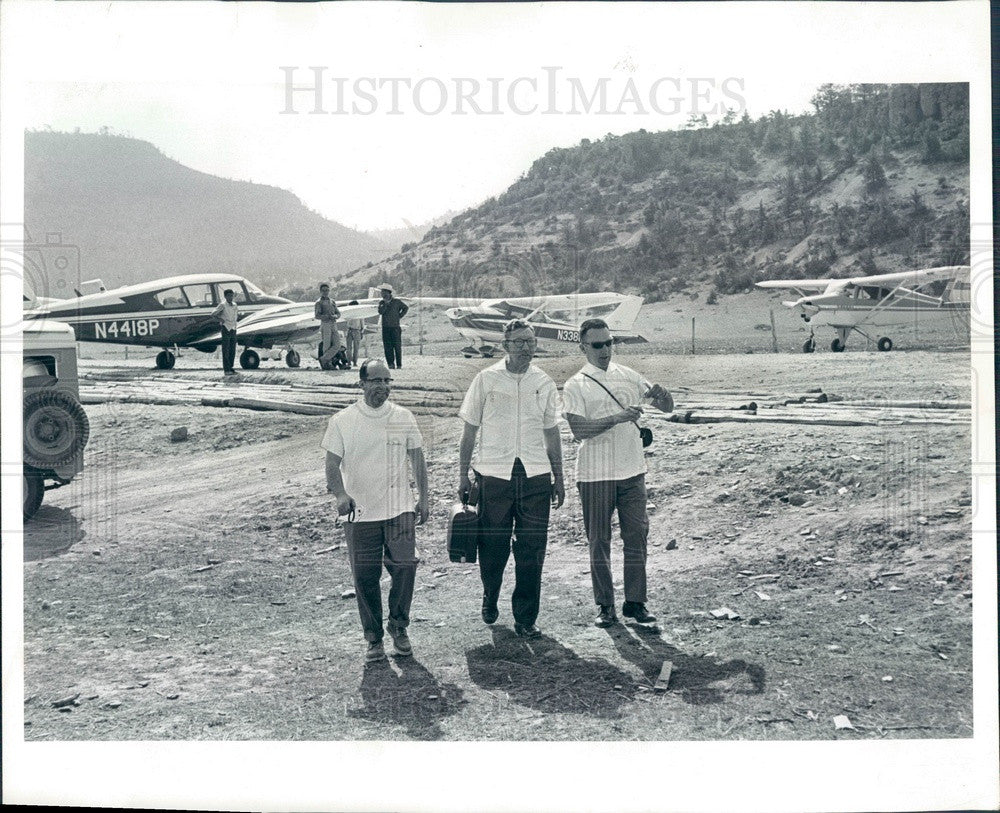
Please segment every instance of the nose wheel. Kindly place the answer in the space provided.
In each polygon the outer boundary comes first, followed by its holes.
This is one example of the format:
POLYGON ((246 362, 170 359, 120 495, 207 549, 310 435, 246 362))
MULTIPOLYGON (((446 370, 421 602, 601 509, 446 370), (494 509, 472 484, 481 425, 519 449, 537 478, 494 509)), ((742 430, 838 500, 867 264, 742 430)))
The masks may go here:
POLYGON ((285 358, 286 363, 289 368, 298 368, 301 363, 301 358, 299 353, 293 349, 289 349, 285 358))
POLYGON ((158 353, 155 360, 156 366, 158 369, 167 370, 173 368, 176 360, 175 355, 170 351, 165 349, 158 353))
POLYGON ((815 341, 812 335, 803 343, 802 350, 805 353, 813 353, 815 350, 815 341))

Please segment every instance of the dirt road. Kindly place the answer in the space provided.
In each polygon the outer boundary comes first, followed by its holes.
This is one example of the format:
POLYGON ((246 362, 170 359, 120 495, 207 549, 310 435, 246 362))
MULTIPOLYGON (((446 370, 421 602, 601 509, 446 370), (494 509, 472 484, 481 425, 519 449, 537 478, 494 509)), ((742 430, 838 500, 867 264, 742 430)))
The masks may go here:
MULTIPOLYGON (((108 403, 87 406, 93 429, 82 479, 53 493, 25 531, 25 736, 28 740, 235 739, 639 739, 821 739, 969 737, 972 733, 970 428, 960 420, 945 425, 892 422, 869 426, 655 423, 657 438, 649 452, 650 604, 660 627, 595 629, 587 552, 572 477, 566 506, 553 515, 543 586, 540 642, 514 638, 506 582, 499 623, 491 630, 479 620, 480 585, 476 566, 450 564, 442 547, 445 518, 453 500, 459 420, 436 407, 418 415, 428 453, 433 495, 432 520, 418 535, 421 561, 411 631, 416 657, 364 670, 360 628, 340 529, 325 491, 320 443, 325 417, 187 405, 108 403), (674 664, 668 692, 653 691, 662 664, 674 664), (171 429, 187 426, 188 440, 171 443, 171 429), (853 728, 836 729, 832 718, 844 715, 853 728)), ((849 399, 969 401, 968 355, 918 352, 844 355, 634 356, 622 359, 685 398, 708 390, 778 395, 817 389, 849 399)), ((415 355, 396 376, 400 403, 419 398, 431 386, 460 395, 483 360, 415 355)), ((233 381, 337 388, 351 379, 309 370, 262 370, 233 381)), ((85 360, 81 372, 152 382, 163 376, 139 361, 85 360)), ((227 386, 205 360, 185 356, 169 375, 201 386, 227 386)), ((581 362, 571 355, 539 362, 560 384, 581 362)), ((576 449, 564 429, 567 470, 571 472, 576 449)), ((612 553, 617 582, 621 574, 620 543, 612 553)))

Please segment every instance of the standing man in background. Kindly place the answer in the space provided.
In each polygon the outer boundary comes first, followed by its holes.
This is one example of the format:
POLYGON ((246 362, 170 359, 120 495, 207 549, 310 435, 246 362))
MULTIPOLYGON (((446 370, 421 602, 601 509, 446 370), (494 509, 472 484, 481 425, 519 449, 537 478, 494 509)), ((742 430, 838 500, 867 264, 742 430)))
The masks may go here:
POLYGON ((378 311, 381 317, 381 325, 384 350, 386 361, 390 369, 402 368, 402 348, 400 320, 408 311, 408 306, 399 299, 394 298, 392 285, 384 282, 380 287, 382 299, 378 307, 378 311))
POLYGON ((315 302, 314 317, 320 321, 321 333, 321 344, 319 350, 321 365, 324 357, 334 355, 340 348, 340 337, 336 327, 340 312, 336 304, 329 296, 330 286, 324 282, 320 287, 320 298, 315 302))
POLYGON ((558 426, 558 390, 550 377, 531 362, 537 345, 533 330, 525 320, 515 319, 505 324, 503 344, 507 357, 483 370, 473 379, 459 412, 465 426, 460 445, 459 496, 466 501, 471 490, 470 463, 480 484, 480 572, 484 590, 481 614, 485 624, 493 624, 499 616, 497 604, 505 568, 513 548, 515 561, 515 585, 511 599, 515 633, 520 637, 537 638, 542 635, 535 623, 539 613, 542 569, 545 556, 550 507, 560 508, 564 500, 561 442, 558 426), (471 460, 479 433, 479 451, 473 464, 471 460))
MULTIPOLYGON (((357 366, 360 346, 364 330, 364 320, 359 318, 346 319, 347 330, 346 331, 346 352, 348 359, 353 366, 357 366)), ((357 300, 351 300, 348 305, 359 305, 357 300)))
POLYGON ((617 510, 623 546, 624 572, 624 601, 622 613, 640 623, 652 623, 657 619, 647 611, 646 558, 649 525, 645 481, 646 463, 637 422, 642 413, 641 402, 646 399, 663 412, 673 411, 673 398, 661 385, 651 383, 633 369, 612 362, 613 338, 606 322, 600 319, 588 319, 579 326, 580 345, 588 363, 565 383, 563 390, 564 412, 574 438, 582 441, 577 458, 577 479, 590 551, 593 594, 599 609, 595 624, 602 628, 617 623, 610 555, 612 514, 617 510))
POLYGON ((234 366, 236 347, 237 325, 239 316, 238 307, 235 301, 235 291, 227 288, 224 292, 225 301, 219 304, 211 314, 219 321, 222 336, 221 347, 222 362, 225 375, 235 374, 234 366))
POLYGON ((407 631, 416 572, 415 524, 425 524, 429 513, 428 480, 421 435, 412 412, 389 401, 391 378, 385 363, 368 358, 358 370, 363 397, 330 418, 321 446, 326 452, 326 489, 335 496, 338 513, 349 517, 344 527, 361 622, 367 644, 365 663, 384 661, 382 600, 380 582, 383 564, 392 579, 388 599, 389 620, 386 626, 393 641, 395 655, 403 657, 413 654, 407 631), (414 505, 407 466, 409 460, 418 492, 418 501, 414 505))

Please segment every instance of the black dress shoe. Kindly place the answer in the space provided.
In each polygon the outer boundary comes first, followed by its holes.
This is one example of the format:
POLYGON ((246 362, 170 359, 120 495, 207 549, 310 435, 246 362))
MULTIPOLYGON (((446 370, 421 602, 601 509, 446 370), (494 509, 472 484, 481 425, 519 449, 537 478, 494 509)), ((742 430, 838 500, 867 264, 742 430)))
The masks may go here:
POLYGON ((642 602, 630 602, 626 601, 623 605, 622 610, 622 614, 633 619, 637 622, 644 624, 656 622, 656 617, 649 613, 642 602))
POLYGON ((540 638, 542 634, 540 629, 536 625, 532 624, 525 625, 515 622, 514 627, 515 634, 519 637, 533 639, 540 638))
POLYGON ((483 621, 489 625, 495 623, 499 615, 496 599, 491 599, 488 595, 484 594, 482 604, 482 608, 481 612, 483 621))
POLYGON ((594 622, 596 626, 604 628, 612 626, 618 622, 613 605, 600 605, 599 612, 594 622))

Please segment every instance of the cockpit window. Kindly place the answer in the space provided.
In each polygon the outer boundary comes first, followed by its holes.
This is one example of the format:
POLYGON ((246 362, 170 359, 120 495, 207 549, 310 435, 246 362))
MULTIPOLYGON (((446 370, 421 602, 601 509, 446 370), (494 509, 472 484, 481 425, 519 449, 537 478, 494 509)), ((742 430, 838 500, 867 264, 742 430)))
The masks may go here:
POLYGON ((192 307, 204 307, 214 305, 213 301, 211 287, 206 284, 191 285, 183 286, 183 289, 192 307))
POLYGON ((183 293, 180 287, 176 287, 155 293, 154 297, 161 306, 168 309, 189 307, 188 302, 183 293))
POLYGON ((239 304, 244 304, 248 301, 246 292, 241 281, 237 280, 227 282, 215 283, 214 285, 218 302, 225 302, 224 290, 234 290, 234 301, 239 304))

